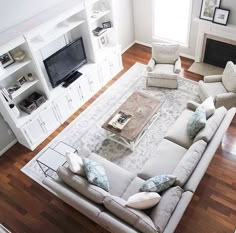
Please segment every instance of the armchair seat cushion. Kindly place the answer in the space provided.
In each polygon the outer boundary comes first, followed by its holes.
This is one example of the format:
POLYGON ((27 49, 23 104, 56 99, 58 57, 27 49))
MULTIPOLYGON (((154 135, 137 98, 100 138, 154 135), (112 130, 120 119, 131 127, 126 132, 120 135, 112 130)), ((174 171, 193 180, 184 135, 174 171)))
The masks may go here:
POLYGON ((208 83, 202 82, 204 81, 199 81, 199 91, 200 97, 202 101, 206 99, 210 96, 212 96, 214 97, 218 95, 219 94, 227 93, 227 91, 222 83, 223 82, 208 83))
POLYGON ((178 75, 174 73, 174 65, 168 64, 157 64, 154 68, 154 70, 148 73, 148 77, 156 78, 161 79, 175 79, 173 80, 177 79, 177 77, 178 75))

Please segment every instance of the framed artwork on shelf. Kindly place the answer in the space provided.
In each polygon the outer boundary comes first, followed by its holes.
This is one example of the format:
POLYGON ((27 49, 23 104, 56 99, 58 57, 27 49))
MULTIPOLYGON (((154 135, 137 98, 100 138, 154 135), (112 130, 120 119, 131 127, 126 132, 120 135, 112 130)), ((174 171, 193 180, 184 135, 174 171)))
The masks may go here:
POLYGON ((210 21, 212 21, 214 16, 215 8, 219 8, 221 3, 221 0, 202 0, 201 10, 200 13, 200 17, 198 18, 210 21))
POLYGON ((10 65, 14 63, 14 60, 11 54, 9 53, 11 52, 8 52, 0 56, 0 61, 3 67, 4 68, 5 68, 10 65))
POLYGON ((111 28, 112 27, 111 22, 112 21, 106 21, 108 22, 103 22, 102 24, 104 29, 111 28))
POLYGON ((226 9, 219 8, 215 8, 215 10, 213 18, 213 22, 217 24, 225 25, 225 26, 227 25, 230 13, 230 10, 226 9))
POLYGON ((108 44, 108 40, 106 36, 104 36, 106 35, 102 36, 99 38, 99 42, 100 48, 103 48, 107 46, 108 44))
POLYGON ((23 76, 18 79, 17 80, 20 86, 21 86, 27 82, 27 80, 25 76, 23 76))

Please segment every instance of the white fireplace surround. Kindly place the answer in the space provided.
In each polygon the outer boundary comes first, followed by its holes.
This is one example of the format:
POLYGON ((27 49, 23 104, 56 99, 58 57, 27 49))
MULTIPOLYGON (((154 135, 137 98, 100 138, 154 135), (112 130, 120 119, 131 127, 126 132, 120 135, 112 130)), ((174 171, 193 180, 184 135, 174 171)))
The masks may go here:
POLYGON ((198 30, 197 42, 195 54, 195 62, 203 62, 204 55, 206 43, 206 39, 209 38, 213 39, 227 43, 236 45, 236 25, 232 25, 230 24, 226 26, 221 25, 213 23, 209 21, 198 19, 200 18, 195 18, 194 22, 197 22, 199 27, 198 30))

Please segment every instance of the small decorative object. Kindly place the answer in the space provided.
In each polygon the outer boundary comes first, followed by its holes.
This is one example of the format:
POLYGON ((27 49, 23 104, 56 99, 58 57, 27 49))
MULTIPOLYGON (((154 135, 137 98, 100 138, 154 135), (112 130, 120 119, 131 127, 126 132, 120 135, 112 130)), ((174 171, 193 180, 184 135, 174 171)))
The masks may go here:
POLYGON ((28 81, 32 82, 33 81, 35 80, 32 74, 33 73, 28 73, 27 76, 28 81))
POLYGON ((215 8, 216 8, 220 7, 221 1, 222 0, 202 0, 201 10, 200 15, 200 19, 209 20, 207 21, 212 21, 213 19, 214 14, 215 10, 215 8))
POLYGON ((101 48, 106 47, 108 43, 107 38, 106 36, 103 36, 99 38, 99 44, 101 48))
POLYGON ((111 28, 112 27, 111 22, 112 21, 106 21, 108 22, 103 22, 102 24, 104 29, 111 28))
POLYGON ((12 94, 19 89, 20 89, 21 86, 18 84, 16 84, 12 86, 7 89, 7 92, 11 95, 12 94))
POLYGON ((224 25, 226 26, 228 22, 230 11, 231 10, 219 8, 215 8, 214 16, 213 18, 213 22, 219 24, 224 25))
POLYGON ((2 64, 3 68, 5 68, 10 65, 14 63, 14 60, 9 51, 8 53, 6 53, 0 56, 0 61, 2 64))
POLYGON ((17 118, 20 116, 20 112, 16 106, 14 105, 16 104, 9 104, 9 106, 13 113, 17 118))
POLYGON ((16 61, 20 61, 24 59, 25 55, 25 52, 21 50, 18 50, 13 53, 13 57, 16 61))
POLYGON ((32 93, 30 96, 29 95, 27 99, 35 103, 37 107, 38 107, 44 103, 45 101, 46 103, 46 98, 41 94, 37 92, 32 93))
POLYGON ((21 86, 27 82, 27 78, 26 80, 25 76, 20 77, 22 78, 17 79, 18 82, 20 86, 21 86))
POLYGON ((132 115, 124 113, 125 112, 119 111, 111 120, 108 124, 110 126, 116 129, 121 130, 125 127, 130 120, 132 116, 132 115))
POLYGON ((99 16, 101 13, 101 11, 95 10, 93 12, 92 10, 91 18, 95 18, 99 17, 99 16))
POLYGON ((36 105, 33 101, 26 99, 22 101, 22 103, 21 101, 19 105, 20 109, 28 114, 31 114, 35 109, 36 111, 37 107, 36 105))

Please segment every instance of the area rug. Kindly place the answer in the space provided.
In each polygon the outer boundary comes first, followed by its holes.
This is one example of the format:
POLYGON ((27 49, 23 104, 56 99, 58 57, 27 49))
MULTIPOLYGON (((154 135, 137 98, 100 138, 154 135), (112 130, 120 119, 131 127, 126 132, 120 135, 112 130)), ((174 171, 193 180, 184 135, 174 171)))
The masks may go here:
POLYGON ((189 71, 193 73, 195 73, 203 76, 216 75, 221 75, 223 73, 224 69, 209 64, 203 63, 194 62, 190 67, 188 70, 189 71))
POLYGON ((42 185, 42 181, 45 177, 36 160, 41 153, 49 147, 53 148, 61 141, 78 150, 81 155, 85 156, 85 151, 90 152, 94 152, 131 172, 136 173, 140 170, 145 162, 151 157, 156 155, 157 146, 169 128, 186 107, 186 103, 190 100, 199 101, 197 94, 198 83, 184 78, 179 78, 179 88, 174 90, 159 88, 146 88, 145 83, 144 73, 146 66, 142 64, 137 63, 132 67, 117 81, 107 90, 91 105, 81 114, 53 140, 38 154, 20 170, 42 185), (159 111, 159 117, 145 135, 133 152, 126 148, 118 144, 107 139, 105 130, 100 127, 111 115, 135 90, 139 90, 161 99, 164 103, 159 111))

